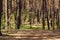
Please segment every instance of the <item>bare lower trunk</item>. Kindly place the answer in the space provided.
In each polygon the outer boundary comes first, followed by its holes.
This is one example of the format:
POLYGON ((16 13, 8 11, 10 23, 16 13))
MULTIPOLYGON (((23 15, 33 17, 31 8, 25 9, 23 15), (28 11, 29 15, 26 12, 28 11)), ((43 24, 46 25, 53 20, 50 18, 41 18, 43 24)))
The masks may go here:
POLYGON ((19 0, 19 7, 18 8, 19 12, 16 14, 18 15, 17 20, 17 29, 19 29, 22 23, 21 16, 21 11, 22 7, 21 0, 19 0))
POLYGON ((2 0, 0 0, 0 37, 2 35, 1 30, 1 24, 2 12, 2 0))
POLYGON ((46 0, 43 0, 42 5, 42 14, 43 12, 42 17, 42 27, 44 31, 45 28, 45 15, 46 11, 45 13, 46 4, 46 0))
POLYGON ((5 18, 5 27, 7 30, 7 0, 4 0, 4 6, 5 4, 4 8, 4 12, 5 16, 4 14, 5 18))

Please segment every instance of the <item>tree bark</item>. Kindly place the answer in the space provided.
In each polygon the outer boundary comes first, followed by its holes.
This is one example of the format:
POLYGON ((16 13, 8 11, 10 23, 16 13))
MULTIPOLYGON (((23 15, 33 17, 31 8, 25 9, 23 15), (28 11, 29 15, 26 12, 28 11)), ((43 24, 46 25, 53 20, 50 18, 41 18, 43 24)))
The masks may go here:
POLYGON ((53 29, 54 31, 54 0, 52 0, 51 3, 51 26, 53 29))
POLYGON ((1 30, 1 24, 2 12, 2 0, 0 0, 0 37, 2 35, 1 30))
POLYGON ((48 30, 50 30, 49 20, 50 8, 50 0, 46 0, 46 8, 47 18, 47 22, 48 30))
POLYGON ((60 31, 60 0, 59 1, 59 14, 58 12, 59 20, 59 25, 58 23, 59 27, 58 25, 60 31))
POLYGON ((3 0, 4 2, 4 6, 5 4, 4 8, 4 12, 5 16, 4 14, 5 18, 5 27, 7 30, 7 0, 3 0))
POLYGON ((47 0, 42 0, 42 29, 45 30, 45 1, 47 0))
POLYGON ((16 14, 18 15, 17 20, 17 29, 19 29, 22 23, 21 17, 21 13, 22 5, 21 0, 19 0, 19 8, 18 6, 19 12, 16 14))

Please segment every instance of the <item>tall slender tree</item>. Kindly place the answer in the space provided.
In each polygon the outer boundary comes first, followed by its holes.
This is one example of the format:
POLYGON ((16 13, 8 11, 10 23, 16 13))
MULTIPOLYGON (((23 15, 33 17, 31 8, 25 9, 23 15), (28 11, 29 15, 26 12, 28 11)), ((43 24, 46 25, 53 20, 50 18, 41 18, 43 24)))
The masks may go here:
POLYGON ((42 27, 44 31, 45 27, 45 6, 46 2, 45 1, 47 0, 42 0, 42 27))
POLYGON ((59 31, 60 29, 60 0, 59 1, 59 14, 58 12, 59 20, 59 25, 58 23, 59 27, 59 31))
POLYGON ((54 3, 54 11, 56 20, 57 30, 59 29, 59 25, 58 27, 59 23, 59 0, 55 0, 54 3))
POLYGON ((7 0, 7 18, 8 22, 7 20, 7 26, 9 30, 10 27, 10 0, 7 0))
POLYGON ((54 31, 54 0, 51 0, 51 25, 54 31))
POLYGON ((0 37, 2 35, 1 30, 1 24, 2 12, 2 0, 0 0, 0 37))
POLYGON ((47 13, 46 17, 47 15, 47 20, 48 30, 50 30, 49 20, 50 8, 50 0, 46 0, 46 15, 47 13))
POLYGON ((3 7, 4 5, 4 10, 5 22, 5 27, 7 30, 7 0, 3 0, 4 4, 3 7))
POLYGON ((21 17, 21 13, 22 5, 21 0, 19 0, 19 6, 18 4, 19 8, 18 6, 19 12, 16 14, 18 15, 17 20, 17 29, 19 29, 22 23, 21 17))

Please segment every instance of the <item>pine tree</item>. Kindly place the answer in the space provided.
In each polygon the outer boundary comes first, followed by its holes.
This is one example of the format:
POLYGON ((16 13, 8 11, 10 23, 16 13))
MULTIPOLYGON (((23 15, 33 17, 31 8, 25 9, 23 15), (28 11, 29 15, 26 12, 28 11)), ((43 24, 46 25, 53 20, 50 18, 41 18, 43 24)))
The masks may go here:
POLYGON ((0 0, 0 37, 2 35, 1 30, 1 24, 2 12, 2 0, 0 0))
POLYGON ((21 0, 17 0, 19 1, 18 7, 18 11, 17 16, 18 14, 17 21, 17 29, 19 29, 22 23, 21 17, 21 13, 22 5, 21 0))

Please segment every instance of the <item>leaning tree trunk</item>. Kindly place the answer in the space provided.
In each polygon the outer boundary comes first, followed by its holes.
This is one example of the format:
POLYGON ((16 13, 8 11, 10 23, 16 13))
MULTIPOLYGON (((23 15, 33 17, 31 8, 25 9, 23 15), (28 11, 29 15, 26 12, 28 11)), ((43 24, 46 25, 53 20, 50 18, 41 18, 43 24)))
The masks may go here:
POLYGON ((1 24, 2 12, 2 0, 0 0, 0 37, 2 35, 1 30, 1 24))

